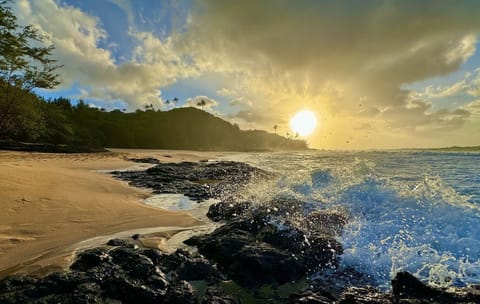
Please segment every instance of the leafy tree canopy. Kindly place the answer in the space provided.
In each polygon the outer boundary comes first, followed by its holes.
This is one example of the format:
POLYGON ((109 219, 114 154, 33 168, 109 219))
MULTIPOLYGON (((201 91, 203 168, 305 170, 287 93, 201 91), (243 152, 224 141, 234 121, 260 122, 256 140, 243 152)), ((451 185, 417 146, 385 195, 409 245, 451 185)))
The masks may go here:
MULTIPOLYGON (((18 124, 19 116, 29 112, 38 117, 36 109, 28 108, 28 92, 35 88, 41 88, 50 89, 56 87, 59 83, 59 75, 55 72, 60 66, 56 64, 56 61, 50 57, 54 47, 44 45, 44 38, 36 28, 32 25, 22 26, 18 24, 17 19, 9 5, 11 0, 0 0, 0 138, 8 138, 11 134, 18 133, 18 128, 23 128, 24 126, 18 124)), ((41 120, 32 120, 41 122, 41 120)))

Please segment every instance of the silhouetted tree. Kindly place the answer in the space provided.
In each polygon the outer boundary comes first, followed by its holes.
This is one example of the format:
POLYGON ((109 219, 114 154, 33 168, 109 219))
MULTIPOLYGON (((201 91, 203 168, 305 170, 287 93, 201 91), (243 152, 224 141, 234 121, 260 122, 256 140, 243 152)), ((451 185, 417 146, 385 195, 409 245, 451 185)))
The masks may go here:
POLYGON ((200 99, 202 100, 198 102, 197 105, 198 106, 200 106, 203 111, 203 107, 207 104, 206 103, 204 99, 200 99))
POLYGON ((154 107, 153 104, 146 104, 144 105, 145 111, 151 110, 154 111, 154 107))
POLYGON ((273 128, 275 132, 276 135, 277 133, 278 125, 275 124, 273 128))
MULTIPOLYGON (((61 66, 55 65, 56 61, 50 58, 53 46, 43 47, 43 37, 33 25, 21 26, 17 24, 17 19, 8 5, 10 0, 0 0, 0 137, 9 138, 16 128, 23 128, 21 116, 30 122, 41 114, 28 99, 33 97, 29 93, 35 88, 42 88, 51 89, 59 84, 57 70, 61 66), (30 118, 23 116, 31 114, 30 118)), ((41 119, 36 120, 41 123, 41 119)), ((37 136, 32 133, 32 137, 37 136)), ((33 131, 38 128, 34 127, 33 131)))

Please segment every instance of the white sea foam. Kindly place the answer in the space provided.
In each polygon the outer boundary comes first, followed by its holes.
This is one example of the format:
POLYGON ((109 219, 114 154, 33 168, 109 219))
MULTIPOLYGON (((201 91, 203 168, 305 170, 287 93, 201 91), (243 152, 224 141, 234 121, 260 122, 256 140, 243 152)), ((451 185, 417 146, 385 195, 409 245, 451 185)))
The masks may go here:
POLYGON ((349 153, 316 152, 299 154, 272 154, 256 155, 245 160, 256 165, 280 173, 276 189, 269 192, 290 194, 314 203, 319 208, 337 208, 348 211, 349 222, 339 240, 344 246, 341 265, 352 266, 370 275, 380 287, 389 288, 390 281, 398 271, 409 271, 424 281, 437 286, 461 286, 467 284, 480 284, 480 154, 416 152, 393 152, 349 153))
POLYGON ((185 211, 189 213, 196 218, 203 220, 208 220, 206 215, 210 206, 219 201, 215 199, 209 199, 200 203, 190 199, 186 196, 182 194, 157 194, 145 199, 143 202, 148 205, 168 210, 177 211, 185 211))

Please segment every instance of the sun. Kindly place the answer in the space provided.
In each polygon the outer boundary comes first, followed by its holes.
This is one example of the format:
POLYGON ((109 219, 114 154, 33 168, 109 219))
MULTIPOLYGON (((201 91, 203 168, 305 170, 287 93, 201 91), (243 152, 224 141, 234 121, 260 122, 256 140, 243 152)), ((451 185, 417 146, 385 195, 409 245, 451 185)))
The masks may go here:
POLYGON ((314 131, 317 126, 317 119, 313 111, 307 110, 303 110, 298 112, 291 118, 290 122, 290 126, 293 132, 297 133, 301 136, 308 136, 314 131))

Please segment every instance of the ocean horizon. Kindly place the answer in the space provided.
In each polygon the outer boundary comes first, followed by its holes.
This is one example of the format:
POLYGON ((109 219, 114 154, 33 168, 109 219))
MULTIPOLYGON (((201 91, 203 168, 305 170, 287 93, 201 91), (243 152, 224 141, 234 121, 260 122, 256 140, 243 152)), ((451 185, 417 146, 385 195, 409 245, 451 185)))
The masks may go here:
POLYGON ((458 152, 407 150, 369 151, 317 151, 299 152, 249 153, 231 155, 223 158, 244 162, 276 174, 277 178, 265 183, 254 183, 249 186, 245 198, 254 197, 257 202, 266 202, 277 195, 288 196, 308 202, 313 210, 327 210, 344 214, 349 220, 338 240, 344 248, 344 254, 340 256, 340 268, 352 267, 367 274, 378 287, 389 289, 391 281, 399 271, 409 271, 426 283, 439 287, 458 286, 480 283, 480 189, 480 152, 458 152))

